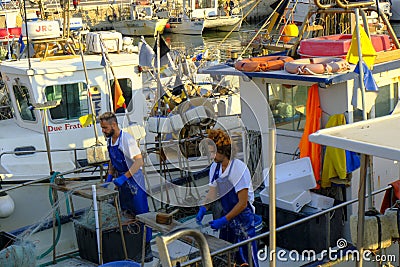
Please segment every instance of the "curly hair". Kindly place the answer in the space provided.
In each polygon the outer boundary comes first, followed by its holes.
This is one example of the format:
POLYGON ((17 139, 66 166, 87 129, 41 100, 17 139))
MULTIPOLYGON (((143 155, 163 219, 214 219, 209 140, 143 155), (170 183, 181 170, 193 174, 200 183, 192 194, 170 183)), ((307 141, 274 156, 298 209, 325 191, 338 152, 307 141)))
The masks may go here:
POLYGON ((207 130, 208 138, 210 139, 214 142, 217 149, 217 152, 226 156, 227 156, 230 160, 233 155, 233 146, 231 137, 224 131, 220 129, 209 129, 207 130))

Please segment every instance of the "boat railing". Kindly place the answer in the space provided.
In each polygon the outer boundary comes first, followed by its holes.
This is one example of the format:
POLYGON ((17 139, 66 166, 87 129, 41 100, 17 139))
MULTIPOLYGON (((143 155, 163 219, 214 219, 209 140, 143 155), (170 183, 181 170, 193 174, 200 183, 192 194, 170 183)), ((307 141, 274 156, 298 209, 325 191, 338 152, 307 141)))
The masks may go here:
MULTIPOLYGON (((334 8, 325 8, 310 10, 306 16, 303 23, 301 28, 300 28, 298 37, 295 42, 290 49, 288 55, 293 56, 295 55, 298 48, 300 44, 300 42, 303 38, 308 27, 308 22, 312 16, 316 14, 321 16, 328 14, 348 14, 355 13, 358 9, 365 24, 367 21, 367 17, 366 12, 375 11, 380 8, 371 5, 360 8, 356 7, 348 8, 343 8, 335 6, 334 8)), ((378 11, 378 15, 387 29, 388 34, 393 42, 396 49, 400 49, 400 44, 398 39, 386 15, 382 11, 378 11)), ((366 31, 369 36, 369 31, 367 26, 366 31)), ((357 2, 360 3, 365 3, 363 2, 357 2)), ((315 0, 316 2, 319 0, 315 0)))
POLYGON ((197 229, 193 229, 188 228, 184 229, 178 229, 166 235, 156 237, 156 242, 159 249, 159 254, 162 266, 170 267, 174 266, 171 263, 170 259, 167 245, 171 243, 176 240, 185 236, 189 236, 193 237, 199 246, 201 256, 198 261, 202 261, 202 266, 212 266, 212 261, 208 244, 206 239, 202 233, 197 229))
MULTIPOLYGON (((36 153, 46 153, 49 151, 45 150, 38 150, 33 148, 35 147, 31 147, 34 149, 29 149, 27 148, 32 148, 27 146, 25 149, 16 150, 12 151, 7 151, 0 153, 0 166, 2 166, 2 158, 5 156, 10 155, 21 156, 28 155, 32 155, 36 153)), ((86 151, 86 148, 69 148, 67 149, 50 149, 50 153, 57 152, 70 152, 72 151, 74 155, 74 160, 75 168, 79 168, 82 167, 78 159, 78 151, 86 151)))
POLYGON ((359 8, 371 6, 376 4, 375 3, 374 1, 364 1, 356 2, 346 3, 340 0, 330 1, 329 0, 327 4, 325 0, 324 2, 326 3, 321 3, 321 0, 314 0, 314 1, 318 8, 324 9, 338 7, 347 9, 348 8, 359 8))
MULTIPOLYGON (((299 225, 310 221, 324 215, 327 216, 327 219, 330 220, 330 213, 342 208, 344 208, 359 201, 360 199, 356 198, 339 204, 332 207, 313 214, 303 218, 284 225, 276 228, 274 235, 279 232, 292 228, 299 225)), ((238 243, 233 244, 229 246, 210 253, 210 257, 214 258, 214 256, 225 254, 233 252, 242 246, 251 246, 251 242, 256 241, 269 237, 271 231, 268 231, 263 233, 247 239, 238 243)), ((191 266, 203 260, 201 256, 193 259, 186 262, 182 262, 180 266, 191 266)), ((390 184, 389 186, 379 189, 370 193, 372 195, 366 194, 366 197, 371 197, 377 194, 384 192, 388 189, 392 188, 390 184)), ((251 257, 253 256, 249 252, 249 262, 252 262, 251 257)), ((205 266, 213 266, 211 265, 202 265, 205 266)), ((337 261, 342 260, 338 258, 337 261)), ((266 252, 268 255, 271 255, 266 252)))

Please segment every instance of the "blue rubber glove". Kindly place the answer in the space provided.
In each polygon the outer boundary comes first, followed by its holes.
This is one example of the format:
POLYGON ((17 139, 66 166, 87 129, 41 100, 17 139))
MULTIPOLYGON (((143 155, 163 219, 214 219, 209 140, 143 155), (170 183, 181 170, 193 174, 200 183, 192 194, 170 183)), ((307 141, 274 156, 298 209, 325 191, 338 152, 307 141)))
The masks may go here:
POLYGON ((128 179, 128 177, 124 175, 122 175, 117 178, 113 180, 113 182, 116 186, 121 187, 128 179))
POLYGON ((107 178, 105 182, 108 183, 112 181, 113 177, 113 175, 112 174, 108 174, 107 178))
POLYGON ((207 211, 206 207, 202 206, 201 206, 198 213, 196 217, 196 220, 197 224, 201 224, 201 222, 203 219, 203 218, 207 211))
POLYGON ((104 188, 107 188, 109 184, 112 180, 113 179, 113 175, 112 174, 108 174, 107 178, 104 184, 100 185, 104 188))
POLYGON ((221 229, 224 225, 228 223, 228 221, 226 217, 224 216, 220 218, 212 221, 209 223, 212 229, 216 230, 221 229))

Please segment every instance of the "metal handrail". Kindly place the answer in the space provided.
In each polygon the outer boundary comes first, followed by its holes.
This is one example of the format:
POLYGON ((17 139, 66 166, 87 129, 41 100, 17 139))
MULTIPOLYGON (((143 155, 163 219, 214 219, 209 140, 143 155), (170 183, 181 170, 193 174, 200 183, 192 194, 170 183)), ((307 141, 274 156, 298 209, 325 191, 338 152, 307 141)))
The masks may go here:
MULTIPOLYGON (((359 201, 359 198, 354 199, 350 200, 337 205, 331 208, 324 210, 301 219, 277 228, 276 229, 276 233, 290 228, 308 221, 326 214, 337 209, 342 208, 359 201)), ((251 243, 252 242, 269 236, 270 230, 266 232, 261 234, 245 240, 235 244, 233 244, 225 248, 210 253, 211 256, 215 256, 221 254, 231 251, 237 248, 251 243)), ((192 260, 182 263, 181 266, 188 266, 197 262, 202 258, 198 257, 192 260)), ((388 186, 383 188, 382 188, 372 192, 371 196, 378 194, 387 190, 393 186, 388 186)), ((366 194, 366 197, 369 197, 369 194, 366 194)))
MULTIPOLYGON (((22 187, 33 184, 49 180, 52 178, 52 175, 49 175, 42 178, 16 185, 17 186, 7 187, 9 188, 0 189, 0 194, 4 192, 10 191, 22 187)), ((80 172, 94 167, 92 166, 87 166, 83 167, 67 171, 59 173, 55 176, 61 176, 69 174, 74 173, 80 172)))
MULTIPOLYGON (((45 150, 22 150, 20 151, 7 151, 0 153, 0 166, 1 164, 1 160, 3 156, 8 155, 14 155, 26 153, 32 154, 39 153, 46 153, 49 151, 45 150)), ((67 149, 51 149, 50 152, 74 152, 75 169, 76 168, 80 167, 78 165, 77 151, 83 151, 87 149, 85 148, 69 148, 67 149)))
POLYGON ((162 266, 168 267, 172 267, 167 246, 170 243, 184 236, 192 236, 199 245, 200 253, 201 254, 200 258, 202 262, 202 266, 212 266, 212 261, 208 244, 206 239, 204 235, 200 231, 196 229, 186 228, 182 228, 173 231, 167 235, 161 236, 156 236, 156 242, 159 250, 159 254, 162 266))
POLYGON ((374 1, 367 1, 351 3, 352 4, 342 2, 341 0, 336 0, 335 3, 324 4, 319 1, 321 0, 314 0, 315 5, 319 8, 322 9, 324 9, 338 7, 346 9, 351 8, 359 8, 371 6, 376 4, 375 3, 374 1))

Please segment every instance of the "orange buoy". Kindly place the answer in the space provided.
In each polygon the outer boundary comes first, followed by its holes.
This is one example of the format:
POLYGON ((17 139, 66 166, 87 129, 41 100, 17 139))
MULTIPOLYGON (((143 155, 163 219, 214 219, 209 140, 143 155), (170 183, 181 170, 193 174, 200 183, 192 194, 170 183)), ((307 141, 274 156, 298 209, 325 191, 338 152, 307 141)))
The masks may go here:
POLYGON ((287 43, 293 38, 298 36, 299 32, 298 26, 293 23, 290 24, 286 25, 287 26, 282 26, 281 31, 280 30, 281 35, 282 35, 280 39, 285 43, 287 43))
POLYGON ((283 69, 285 63, 293 60, 294 59, 288 56, 264 56, 262 57, 256 57, 244 59, 236 62, 234 67, 238 70, 247 72, 268 71, 275 70, 279 70, 283 69))

